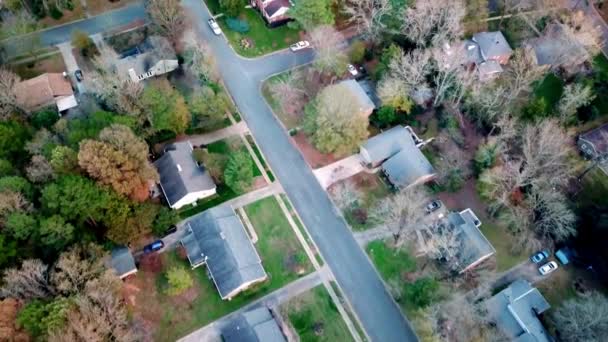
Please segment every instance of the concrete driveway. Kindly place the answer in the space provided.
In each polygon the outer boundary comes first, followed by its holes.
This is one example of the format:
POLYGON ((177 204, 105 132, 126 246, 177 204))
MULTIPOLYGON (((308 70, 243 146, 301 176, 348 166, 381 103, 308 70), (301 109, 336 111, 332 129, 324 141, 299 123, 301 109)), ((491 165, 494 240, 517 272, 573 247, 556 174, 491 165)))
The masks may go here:
POLYGON ((364 170, 361 159, 359 154, 356 154, 349 157, 342 159, 324 167, 314 170, 314 173, 322 187, 326 189, 333 184, 340 181, 351 177, 364 170))
POLYGON ((392 342, 403 341, 417 341, 416 335, 387 290, 364 251, 360 248, 343 219, 312 171, 273 114, 261 95, 260 87, 263 80, 273 74, 310 62, 314 59, 314 50, 296 52, 284 51, 258 59, 245 59, 236 55, 223 36, 214 36, 205 22, 211 17, 203 2, 199 0, 183 0, 183 4, 199 26, 197 32, 200 38, 206 41, 214 55, 225 84, 273 171, 301 218, 315 243, 372 341, 392 342))
POLYGON ((62 55, 64 62, 66 66, 67 72, 72 82, 72 84, 76 85, 79 94, 83 94, 86 93, 86 89, 83 83, 77 80, 74 74, 76 70, 80 69, 74 56, 72 46, 70 41, 63 43, 57 45, 62 55))

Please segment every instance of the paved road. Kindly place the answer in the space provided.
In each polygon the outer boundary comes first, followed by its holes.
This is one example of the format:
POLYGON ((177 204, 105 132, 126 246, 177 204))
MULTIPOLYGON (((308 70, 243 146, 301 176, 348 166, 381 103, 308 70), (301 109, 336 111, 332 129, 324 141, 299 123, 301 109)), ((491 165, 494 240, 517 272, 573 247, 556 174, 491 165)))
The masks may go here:
POLYGON ((195 18, 199 28, 197 32, 208 42, 216 58, 221 75, 257 142, 273 170, 309 231, 361 321, 372 341, 388 342, 397 341, 417 341, 415 334, 384 286, 377 272, 355 240, 343 219, 331 202, 298 150, 294 147, 262 97, 259 89, 261 81, 269 75, 312 61, 315 53, 309 50, 294 54, 286 51, 255 60, 245 60, 235 55, 223 36, 215 37, 205 23, 210 16, 202 1, 198 0, 182 0, 183 4, 188 7, 188 12, 195 18))
POLYGON ((3 50, 7 59, 13 58, 27 53, 30 48, 35 45, 34 41, 38 40, 40 47, 50 47, 71 40, 72 33, 76 30, 84 31, 90 35, 109 31, 138 21, 147 20, 144 7, 142 2, 138 2, 119 9, 86 19, 77 21, 60 26, 22 36, 7 39, 0 42, 0 46, 3 50))

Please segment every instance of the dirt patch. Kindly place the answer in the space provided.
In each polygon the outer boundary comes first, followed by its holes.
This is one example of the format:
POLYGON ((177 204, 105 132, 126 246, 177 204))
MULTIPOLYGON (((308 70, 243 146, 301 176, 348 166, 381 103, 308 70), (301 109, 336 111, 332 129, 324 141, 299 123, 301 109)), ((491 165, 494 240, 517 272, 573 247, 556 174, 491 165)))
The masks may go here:
POLYGON ((308 137, 302 132, 298 132, 292 139, 304 157, 307 163, 314 169, 328 165, 340 159, 337 157, 332 154, 324 154, 318 151, 311 143, 308 137))
POLYGON ((482 201, 477 192, 476 187, 476 179, 470 179, 465 182, 463 186, 459 191, 451 193, 447 192, 443 192, 438 195, 441 200, 443 201, 447 208, 460 210, 470 208, 483 220, 488 206, 482 201))
POLYGON ((160 254, 156 253, 151 253, 144 255, 140 258, 139 263, 140 270, 145 272, 156 273, 160 273, 162 270, 164 265, 160 254))

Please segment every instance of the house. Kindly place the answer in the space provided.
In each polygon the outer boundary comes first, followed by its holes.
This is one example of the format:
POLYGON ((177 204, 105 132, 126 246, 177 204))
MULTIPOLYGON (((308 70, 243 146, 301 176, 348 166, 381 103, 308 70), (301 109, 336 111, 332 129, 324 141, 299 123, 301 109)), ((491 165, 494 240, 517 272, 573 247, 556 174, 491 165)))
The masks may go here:
POLYGON ((608 123, 578 136, 577 143, 578 146, 585 158, 599 162, 598 165, 604 173, 608 174, 608 123))
POLYGON ((360 156, 367 167, 374 168, 379 166, 390 182, 397 188, 406 188, 418 184, 427 182, 434 178, 435 174, 433 167, 417 146, 422 142, 414 133, 410 127, 396 126, 369 139, 364 145, 360 147, 360 156))
POLYGON ((366 90, 358 81, 351 79, 341 81, 337 85, 347 89, 357 99, 357 103, 359 106, 359 112, 367 117, 371 115, 375 108, 374 102, 368 93, 371 89, 366 90))
POLYGON ((122 246, 123 247, 118 247, 112 250, 111 253, 110 263, 111 267, 120 278, 123 279, 137 272, 137 268, 132 254, 128 247, 122 246))
POLYGON ((17 102, 21 107, 29 111, 34 111, 48 106, 55 105, 60 113, 78 105, 70 82, 67 76, 60 73, 46 73, 21 82, 16 85, 14 90, 17 102))
POLYGON ((520 279, 512 283, 506 288, 486 301, 486 306, 488 310, 488 315, 507 336, 511 341, 528 342, 548 342, 553 340, 548 334, 538 317, 550 308, 549 304, 538 290, 532 286, 528 281, 520 279))
POLYGON ((265 307, 261 307, 239 314, 221 329, 222 342, 285 342, 287 341, 280 328, 269 309, 265 307))
POLYGON ((262 265, 261 260, 250 239, 241 221, 232 208, 228 206, 219 206, 208 210, 189 219, 186 225, 186 235, 182 238, 181 243, 186 251, 188 259, 193 269, 206 264, 210 276, 213 280, 221 298, 229 300, 242 291, 257 283, 267 280, 267 275, 262 265))
POLYGON ((464 53, 464 58, 467 64, 475 66, 479 76, 480 80, 485 80, 493 78, 503 71, 502 65, 507 64, 513 52, 513 51, 503 35, 500 31, 494 31, 492 32, 480 32, 475 34, 471 40, 466 40, 463 45, 464 53))
POLYGON ((462 246, 459 258, 461 266, 459 273, 463 273, 474 268, 489 258, 496 253, 495 249, 479 229, 481 222, 471 209, 468 208, 460 212, 452 212, 447 215, 447 220, 451 228, 457 230, 461 238, 462 246))
POLYGON ((251 6, 258 9, 269 26, 274 27, 278 26, 287 22, 292 19, 287 15, 289 10, 294 4, 289 0, 250 0, 251 6))
POLYGON ((589 53, 585 46, 577 40, 572 38, 568 32, 569 28, 560 23, 550 23, 545 29, 542 36, 526 41, 525 46, 527 49, 531 49, 534 55, 537 65, 546 66, 549 68, 555 68, 562 67, 568 69, 567 71, 572 72, 574 71, 589 58, 589 53))
POLYGON ((193 148, 189 141, 177 142, 170 145, 165 149, 165 153, 154 163, 158 171, 160 178, 159 184, 164 195, 169 205, 173 209, 178 209, 186 205, 194 203, 199 200, 216 194, 216 186, 212 178, 203 165, 196 162, 192 154, 193 148))
POLYGON ((179 64, 177 59, 160 59, 151 52, 142 52, 132 55, 126 56, 118 60, 116 65, 119 72, 128 75, 131 81, 137 83, 148 78, 168 73, 178 68, 179 64))

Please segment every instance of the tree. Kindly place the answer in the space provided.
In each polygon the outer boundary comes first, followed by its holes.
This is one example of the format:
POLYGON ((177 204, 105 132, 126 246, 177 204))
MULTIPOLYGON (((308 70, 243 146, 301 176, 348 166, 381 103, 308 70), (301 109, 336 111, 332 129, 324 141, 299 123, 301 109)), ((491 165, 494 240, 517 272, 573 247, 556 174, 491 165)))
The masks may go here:
POLYGON ((0 120, 0 157, 9 159, 14 161, 23 158, 23 150, 25 143, 30 137, 30 132, 28 128, 21 123, 13 120, 2 122, 0 120))
POLYGON ((425 248, 429 256, 438 262, 444 264, 450 271, 455 272, 461 271, 464 267, 468 266, 469 259, 465 253, 467 252, 464 248, 460 229, 452 225, 447 219, 440 219, 432 224, 432 226, 427 230, 429 238, 425 240, 425 248))
POLYGON ((472 116, 479 126, 487 125, 491 126, 493 125, 502 118, 508 116, 510 109, 508 106, 510 99, 508 99, 508 89, 504 86, 493 83, 491 84, 484 84, 471 87, 469 94, 465 99, 464 106, 470 116, 472 116))
POLYGON ((14 212, 7 217, 6 226, 7 229, 15 239, 20 240, 27 240, 31 235, 37 231, 37 223, 35 218, 28 214, 21 212, 14 212))
POLYGON ((155 28, 160 34, 169 38, 175 42, 182 34, 186 24, 186 16, 179 0, 147 0, 145 3, 146 10, 155 28))
POLYGON ((358 31, 367 39, 374 42, 378 41, 382 34, 389 31, 386 22, 387 17, 394 11, 392 4, 390 0, 351 0, 344 3, 343 11, 349 18, 349 22, 354 24, 358 27, 358 31))
POLYGON ((21 80, 19 76, 5 67, 0 67, 0 119, 5 120, 11 116, 16 111, 20 110, 20 106, 17 100, 17 97, 15 91, 16 86, 21 80))
POLYGON ((298 2, 288 11, 288 15, 295 20, 295 25, 309 32, 318 26, 325 25, 333 26, 334 22, 334 15, 331 8, 332 2, 331 0, 309 0, 307 1, 302 1, 298 2))
POLYGON ((45 157, 41 155, 34 155, 30 163, 26 168, 26 172, 28 179, 34 183, 46 183, 54 178, 53 168, 45 157))
POLYGON ((35 132, 34 138, 26 144, 25 148, 30 154, 34 155, 38 154, 45 155, 49 155, 55 146, 59 144, 59 140, 58 137, 45 128, 43 128, 35 132))
POLYGON ((421 188, 417 187, 410 187, 400 191, 393 196, 382 200, 377 207, 373 208, 370 217, 379 224, 384 224, 393 234, 395 245, 400 246, 405 242, 416 238, 416 231, 422 229, 420 222, 425 215, 424 205, 428 202, 427 196, 421 188))
POLYGON ((245 1, 241 0, 219 0, 220 7, 225 14, 230 17, 236 17, 245 6, 245 1))
POLYGON ((39 224, 40 228, 39 227, 40 240, 42 244, 57 251, 62 250, 67 245, 73 241, 74 237, 74 228, 71 224, 66 222, 61 216, 55 215, 42 219, 39 224))
POLYGON ((337 84, 328 86, 321 91, 315 100, 308 104, 306 108, 305 127, 305 132, 311 136, 314 146, 323 153, 334 153, 338 155, 343 155, 351 152, 357 148, 367 136, 368 119, 365 115, 361 114, 357 98, 349 89, 345 84, 337 84))
POLYGON ((510 60, 506 75, 507 77, 507 98, 512 102, 517 102, 522 95, 528 95, 532 90, 532 85, 543 77, 547 70, 547 66, 538 65, 535 55, 533 50, 525 48, 520 48, 515 50, 513 56, 510 60))
POLYGON ((553 312, 552 318, 559 333, 559 338, 568 342, 581 341, 598 342, 603 341, 608 334, 608 299, 603 294, 593 291, 585 295, 580 295, 574 298, 567 300, 553 312))
POLYGON ((595 96, 591 87, 590 86, 586 86, 580 83, 574 83, 572 84, 567 84, 557 105, 557 110, 560 116, 560 121, 564 124, 572 124, 576 119, 577 109, 589 104, 594 100, 595 96))
POLYGON ((17 255, 17 242, 9 238, 7 235, 0 233, 0 268, 3 268, 7 265, 13 262, 17 255))
POLYGON ((528 201, 532 212, 534 227, 538 234, 543 237, 550 238, 557 242, 562 242, 576 234, 576 216, 572 210, 568 207, 566 196, 549 186, 537 186, 532 188, 531 192, 528 196, 528 201))
POLYGON ((54 172, 58 174, 65 174, 77 172, 78 168, 78 153, 69 147, 67 146, 58 146, 53 149, 51 156, 50 164, 52 167, 54 172))
POLYGON ((139 166, 144 177, 156 180, 158 177, 156 170, 151 164, 148 159, 149 149, 147 143, 142 139, 136 136, 130 128, 124 125, 114 124, 109 127, 104 128, 99 135, 99 140, 109 144, 118 150, 123 152, 128 156, 139 163, 139 166))
POLYGON ((430 305, 437 297, 437 293, 439 289, 439 283, 435 280, 426 276, 425 278, 420 278, 415 281, 411 283, 406 284, 404 291, 404 296, 406 300, 417 308, 422 308, 430 305))
POLYGON ((180 218, 177 211, 169 209, 163 206, 159 210, 154 220, 152 228, 153 233, 157 236, 163 236, 169 228, 173 225, 177 224, 180 220, 180 218))
POLYGON ((349 56, 350 60, 354 63, 360 63, 364 61, 366 50, 366 46, 365 42, 358 40, 351 44, 349 52, 349 56))
POLYGON ((92 57, 96 52, 96 48, 95 44, 92 39, 88 35, 88 34, 82 31, 76 30, 72 32, 72 37, 71 42, 73 46, 79 50, 82 56, 88 57, 92 57))
POLYGON ((156 81, 147 86, 143 92, 141 100, 146 112, 148 120, 151 124, 153 128, 156 132, 167 130, 179 134, 184 133, 191 120, 189 111, 182 95, 173 88, 166 79, 156 81))
POLYGON ((184 66, 192 72, 199 80, 202 85, 210 81, 214 81, 219 78, 214 57, 208 46, 193 40, 187 42, 183 55, 184 61, 184 66))
POLYGON ((463 66, 461 61, 466 60, 464 48, 461 47, 460 43, 456 43, 457 48, 453 49, 450 43, 446 41, 442 43, 435 45, 432 50, 432 56, 434 63, 435 72, 433 74, 433 82, 435 85, 435 97, 432 105, 436 106, 448 99, 452 100, 455 104, 459 103, 467 90, 476 79, 476 75, 463 66))
POLYGON ((20 269, 12 268, 4 271, 3 286, 0 290, 0 294, 4 296, 23 300, 40 299, 48 298, 54 294, 54 290, 49 282, 48 275, 48 267, 41 261, 36 259, 23 261, 20 269))
POLYGON ((200 163, 203 163, 205 167, 208 171, 211 176, 216 183, 224 183, 224 171, 226 167, 228 161, 228 157, 224 154, 218 153, 210 153, 203 149, 196 149, 193 153, 195 160, 200 163))
POLYGON ((87 245, 82 245, 76 246, 65 252, 61 253, 53 268, 51 275, 51 281, 58 292, 67 297, 79 294, 84 291, 87 283, 101 276, 106 270, 103 261, 105 254, 101 247, 91 243, 87 245))
POLYGON ((9 191, 20 193, 27 199, 33 199, 34 190, 31 184, 24 178, 17 176, 9 176, 0 178, 0 192, 9 191))
POLYGON ((253 169, 254 165, 250 156, 247 151, 237 151, 230 156, 227 163, 224 173, 224 179, 227 186, 237 193, 241 193, 247 190, 251 185, 253 181, 253 169))
POLYGON ((228 112, 233 110, 230 100, 223 92, 216 93, 211 88, 204 86, 201 90, 196 92, 192 97, 188 105, 190 111, 192 115, 195 126, 210 131, 219 128, 223 123, 226 118, 228 112))
POLYGON ((165 292, 169 295, 178 295, 182 293, 188 289, 193 286, 193 280, 190 274, 184 267, 178 266, 174 266, 167 271, 166 276, 168 282, 168 286, 165 292))
POLYGON ((387 105, 394 103, 402 103, 408 96, 418 104, 422 104, 431 98, 432 92, 426 78, 431 74, 431 55, 428 50, 415 49, 406 54, 398 47, 395 54, 390 60, 387 71, 381 80, 378 87, 378 94, 381 100, 387 105))
POLYGON ((342 210, 346 210, 350 209, 357 204, 358 201, 360 201, 362 195, 359 190, 355 187, 353 183, 349 181, 345 181, 337 184, 331 187, 330 190, 331 197, 338 208, 342 210))
MULTIPOLYGON (((316 58, 314 62, 314 67, 321 72, 328 72, 336 74, 343 73, 346 69, 348 59, 346 54, 340 47, 344 39, 343 35, 332 27, 327 25, 323 25, 314 28, 310 33, 310 38, 312 46, 314 46, 316 51, 316 58)), ((307 1, 301 3, 309 3, 307 1)))
POLYGON ((16 171, 15 167, 13 166, 11 162, 5 159, 0 159, 0 177, 8 176, 12 176, 15 175, 16 171))
POLYGON ((67 313, 70 307, 69 299, 65 298, 59 298, 49 302, 45 302, 40 300, 35 300, 27 304, 19 313, 16 320, 28 333, 34 337, 44 339, 47 335, 49 331, 54 331, 61 328, 65 323, 67 313))
POLYGON ((3 222, 5 217, 10 214, 17 211, 28 211, 32 209, 31 203, 21 193, 9 190, 0 191, 0 223, 3 222))
POLYGON ((303 84, 302 74, 299 72, 293 71, 269 84, 269 90, 274 100, 277 101, 282 111, 290 115, 297 115, 305 105, 308 98, 308 95, 303 84))
POLYGON ((3 34, 4 37, 14 37, 27 34, 37 29, 38 28, 36 19, 26 10, 13 10, 12 13, 3 15, 2 22, 0 25, 0 34, 3 34))
POLYGON ((431 45, 439 46, 445 42, 457 40, 462 34, 462 30, 461 23, 465 13, 465 8, 462 0, 416 0, 414 6, 409 6, 404 9, 404 18, 401 30, 404 35, 411 41, 421 47, 425 47, 431 45))

